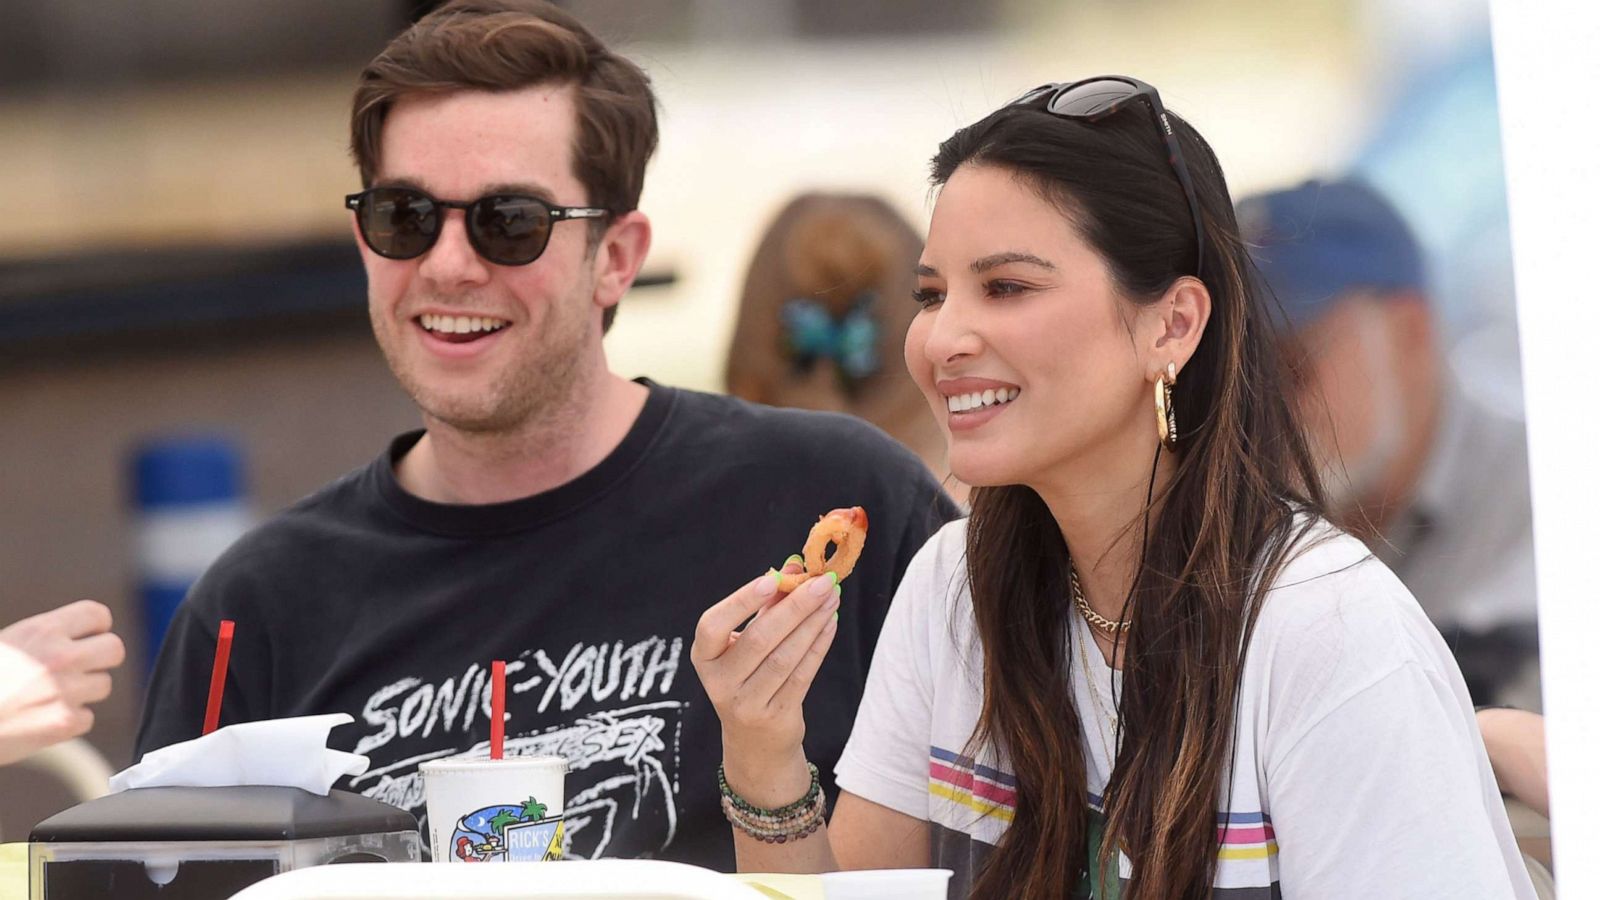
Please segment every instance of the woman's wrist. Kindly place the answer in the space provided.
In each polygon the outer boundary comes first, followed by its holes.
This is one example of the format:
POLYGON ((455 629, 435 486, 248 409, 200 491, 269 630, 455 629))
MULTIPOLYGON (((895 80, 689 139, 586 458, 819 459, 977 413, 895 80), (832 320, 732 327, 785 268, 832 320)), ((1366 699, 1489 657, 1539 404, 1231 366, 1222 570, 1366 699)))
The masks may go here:
POLYGON ((802 748, 797 746, 791 750, 774 753, 758 753, 743 751, 725 742, 723 772, 728 788, 744 800, 756 806, 772 808, 782 807, 803 798, 811 788, 812 776, 802 748))
POLYGON ((723 814, 736 830, 762 843, 780 844, 802 840, 818 831, 826 823, 827 803, 820 785, 818 768, 813 764, 806 763, 809 779, 807 789, 800 798, 778 807, 762 805, 765 801, 753 802, 734 791, 727 782, 724 767, 719 766, 718 778, 723 814))

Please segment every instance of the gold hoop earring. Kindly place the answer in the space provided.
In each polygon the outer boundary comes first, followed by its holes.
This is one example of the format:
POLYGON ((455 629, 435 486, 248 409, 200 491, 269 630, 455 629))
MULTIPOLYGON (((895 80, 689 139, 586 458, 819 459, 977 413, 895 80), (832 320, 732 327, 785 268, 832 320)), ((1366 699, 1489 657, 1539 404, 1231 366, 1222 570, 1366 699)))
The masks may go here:
POLYGON ((1176 364, 1169 362, 1165 372, 1157 378, 1154 388, 1158 436, 1161 444, 1169 450, 1176 450, 1178 436, 1175 409, 1172 393, 1172 388, 1176 381, 1176 364))

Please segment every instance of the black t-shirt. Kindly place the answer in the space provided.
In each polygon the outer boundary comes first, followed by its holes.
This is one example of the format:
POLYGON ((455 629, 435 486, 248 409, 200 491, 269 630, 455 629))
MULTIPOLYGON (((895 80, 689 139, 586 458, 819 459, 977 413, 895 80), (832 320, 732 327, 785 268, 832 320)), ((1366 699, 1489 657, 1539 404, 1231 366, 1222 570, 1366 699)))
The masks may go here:
POLYGON ((566 833, 571 857, 655 857, 728 870, 733 866, 731 834, 720 813, 715 771, 721 758, 720 725, 688 658, 702 610, 799 549, 817 516, 836 507, 864 506, 871 520, 864 554, 844 587, 837 637, 806 701, 806 750, 832 794, 832 770, 853 724, 874 644, 893 591, 916 549, 958 511, 916 457, 872 427, 846 416, 783 410, 648 383, 648 402, 621 444, 595 468, 549 492, 502 504, 436 505, 404 492, 392 468, 422 433, 399 436, 386 454, 272 518, 229 549, 197 583, 175 617, 153 675, 137 744, 139 753, 199 736, 220 620, 237 622, 221 723, 346 711, 357 721, 334 730, 329 745, 369 756, 369 772, 336 785, 424 814, 418 762, 460 754, 488 755, 490 661, 508 660, 506 754, 566 756, 566 833))

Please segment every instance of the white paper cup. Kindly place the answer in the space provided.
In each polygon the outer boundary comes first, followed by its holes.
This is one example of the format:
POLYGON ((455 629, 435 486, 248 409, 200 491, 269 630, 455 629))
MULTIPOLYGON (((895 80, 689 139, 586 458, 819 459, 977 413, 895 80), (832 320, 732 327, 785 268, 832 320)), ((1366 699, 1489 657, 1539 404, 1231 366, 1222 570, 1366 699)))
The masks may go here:
POLYGON ((948 883, 954 873, 947 869, 889 869, 833 872, 820 875, 825 900, 925 900, 947 900, 948 883))
POLYGON ((444 759, 421 763, 433 862, 537 861, 560 858, 563 833, 565 759, 553 756, 499 759, 444 759))

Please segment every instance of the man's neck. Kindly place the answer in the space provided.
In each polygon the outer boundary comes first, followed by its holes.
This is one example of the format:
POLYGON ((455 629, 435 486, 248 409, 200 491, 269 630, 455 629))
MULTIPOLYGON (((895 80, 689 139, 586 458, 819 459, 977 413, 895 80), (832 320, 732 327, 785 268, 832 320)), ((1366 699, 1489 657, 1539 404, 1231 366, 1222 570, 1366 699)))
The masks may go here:
POLYGON ((513 431, 490 433, 464 432, 425 416, 427 432, 395 466, 395 476, 403 490, 425 500, 441 503, 479 505, 511 501, 543 493, 567 483, 595 467, 620 444, 644 407, 649 389, 605 371, 593 384, 561 409, 551 411, 513 431))

